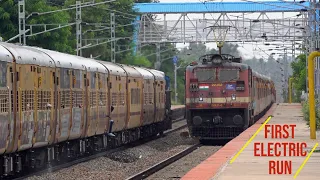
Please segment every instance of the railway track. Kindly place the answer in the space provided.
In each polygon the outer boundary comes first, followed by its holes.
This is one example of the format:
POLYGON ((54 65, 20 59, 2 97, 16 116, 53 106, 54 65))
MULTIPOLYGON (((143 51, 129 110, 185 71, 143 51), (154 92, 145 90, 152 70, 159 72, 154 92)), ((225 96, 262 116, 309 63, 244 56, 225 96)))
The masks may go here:
POLYGON ((187 120, 183 117, 179 118, 171 121, 173 122, 171 123, 181 122, 179 121, 187 120))
MULTIPOLYGON (((44 169, 38 170, 34 172, 17 177, 14 177, 15 180, 20 180, 28 178, 34 176, 38 176, 45 173, 49 173, 53 172, 76 165, 77 164, 92 160, 93 159, 105 156, 109 154, 111 154, 118 151, 122 151, 128 148, 132 148, 133 147, 138 146, 156 139, 162 136, 155 136, 157 137, 152 137, 128 144, 112 149, 108 150, 102 152, 87 156, 77 158, 68 162, 64 162, 61 164, 53 165, 49 165, 44 169)), ((164 135, 172 133, 187 127, 187 126, 186 122, 179 126, 177 127, 166 131, 162 134, 164 135)), ((178 119, 173 121, 173 124, 178 122, 180 123, 185 119, 178 119)), ((9 178, 7 179, 11 179, 13 178, 9 178)))
POLYGON ((199 147, 202 145, 199 143, 198 143, 168 158, 163 161, 158 163, 151 167, 132 176, 126 179, 129 180, 139 180, 144 179, 149 176, 153 174, 167 166, 180 159, 191 153, 199 147))

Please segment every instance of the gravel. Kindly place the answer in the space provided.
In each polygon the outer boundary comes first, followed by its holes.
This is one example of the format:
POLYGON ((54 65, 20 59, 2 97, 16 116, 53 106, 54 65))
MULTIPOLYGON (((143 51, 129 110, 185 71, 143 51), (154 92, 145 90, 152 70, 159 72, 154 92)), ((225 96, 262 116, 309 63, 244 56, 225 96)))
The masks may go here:
POLYGON ((163 137, 144 144, 121 151, 116 152, 87 162, 81 163, 71 167, 59 170, 55 172, 43 174, 39 176, 34 176, 27 179, 30 180, 40 180, 44 179, 49 180, 59 180, 61 179, 66 180, 71 179, 88 180, 92 179, 99 180, 104 180, 109 179, 116 180, 125 179, 157 163, 189 147, 198 142, 197 141, 187 136, 188 132, 187 127, 176 132, 173 132, 163 137))
POLYGON ((162 169, 156 173, 152 175, 145 179, 154 180, 162 180, 175 179, 179 179, 182 177, 193 168, 209 157, 221 148, 221 146, 201 146, 196 150, 184 157, 175 162, 168 166, 162 169))

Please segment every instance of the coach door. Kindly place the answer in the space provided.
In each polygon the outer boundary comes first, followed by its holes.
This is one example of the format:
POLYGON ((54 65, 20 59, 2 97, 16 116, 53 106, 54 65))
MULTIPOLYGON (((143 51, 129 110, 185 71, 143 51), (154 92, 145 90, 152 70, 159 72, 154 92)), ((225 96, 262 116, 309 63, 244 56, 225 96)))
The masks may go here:
MULTIPOLYGON (((35 112, 35 132, 34 143, 33 147, 39 147, 48 144, 49 137, 50 131, 50 126, 52 118, 51 118, 53 114, 54 111, 52 101, 53 103, 53 97, 54 95, 52 89, 53 91, 54 86, 52 81, 50 81, 52 72, 54 70, 52 67, 48 67, 34 66, 34 70, 35 70, 34 74, 35 94, 36 105, 35 112)), ((51 128, 53 128, 52 125, 51 128)))
POLYGON ((83 81, 83 74, 86 73, 79 69, 72 69, 71 72, 72 80, 71 84, 72 92, 72 122, 71 120, 72 125, 70 133, 70 138, 68 139, 75 139, 80 137, 83 133, 84 114, 85 108, 83 104, 84 104, 85 94, 85 87, 83 81))
POLYGON ((109 108, 107 108, 108 88, 107 86, 108 84, 107 78, 108 80, 108 76, 107 72, 105 73, 98 72, 98 84, 97 82, 98 89, 98 102, 99 100, 98 107, 98 116, 97 129, 96 134, 103 134, 105 131, 107 127, 108 123, 107 124, 108 120, 107 114, 109 114, 109 108))
POLYGON ((36 79, 36 65, 16 64, 17 70, 17 76, 18 98, 18 107, 20 123, 21 124, 19 144, 19 150, 23 150, 32 147, 32 140, 34 132, 35 127, 35 120, 36 98, 36 94, 35 92, 36 88, 34 80, 36 79))
POLYGON ((96 117, 95 119, 96 109, 96 100, 97 96, 96 95, 96 91, 95 72, 89 71, 91 69, 87 69, 87 81, 86 85, 88 86, 88 102, 87 113, 88 111, 87 120, 87 134, 85 134, 89 137, 94 135, 96 126, 95 125, 96 117))
POLYGON ((59 74, 59 77, 57 77, 57 82, 59 82, 60 86, 58 86, 58 109, 59 107, 58 114, 58 142, 64 141, 67 140, 70 134, 70 130, 71 112, 71 79, 71 70, 68 68, 60 68, 56 74, 59 74))

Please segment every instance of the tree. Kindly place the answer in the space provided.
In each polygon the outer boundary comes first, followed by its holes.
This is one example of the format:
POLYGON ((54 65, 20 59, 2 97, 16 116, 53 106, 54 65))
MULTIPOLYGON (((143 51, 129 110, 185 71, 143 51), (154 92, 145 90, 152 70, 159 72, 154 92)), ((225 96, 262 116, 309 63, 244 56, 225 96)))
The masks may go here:
POLYGON ((306 71, 307 73, 306 64, 306 55, 304 54, 300 54, 296 59, 296 61, 293 61, 291 64, 291 68, 292 66, 293 73, 292 77, 294 78, 293 82, 293 86, 295 90, 295 94, 294 99, 293 97, 294 102, 300 102, 300 98, 302 91, 305 91, 306 93, 306 71))
POLYGON ((18 34, 18 28, 16 22, 18 18, 18 9, 17 4, 14 3, 14 0, 8 0, 6 1, 0 1, 0 25, 1 23, 0 29, 1 35, 3 38, 3 40, 6 40, 18 34))
MULTIPOLYGON (((70 27, 66 27, 61 29, 45 33, 27 38, 28 45, 41 47, 43 48, 60 51, 62 52, 73 53, 70 43, 69 39, 72 34, 70 31, 71 29, 70 27)), ((4 1, 0 1, 0 24, 2 25, 0 28, 0 33, 4 39, 4 41, 9 39, 19 33, 18 22, 18 5, 16 1, 12 0, 8 0, 4 1)), ((37 17, 32 17, 27 20, 26 24, 65 24, 69 22, 70 18, 69 14, 66 12, 59 12, 37 17)), ((44 12, 56 10, 59 8, 57 7, 48 5, 42 0, 28 0, 28 3, 26 3, 26 15, 30 14, 33 12, 44 12)), ((43 26, 32 27, 33 33, 39 32, 44 30, 43 26)), ((57 25, 53 26, 47 26, 46 29, 57 27, 57 25)), ((18 42, 18 39, 17 39, 12 42, 18 42)))

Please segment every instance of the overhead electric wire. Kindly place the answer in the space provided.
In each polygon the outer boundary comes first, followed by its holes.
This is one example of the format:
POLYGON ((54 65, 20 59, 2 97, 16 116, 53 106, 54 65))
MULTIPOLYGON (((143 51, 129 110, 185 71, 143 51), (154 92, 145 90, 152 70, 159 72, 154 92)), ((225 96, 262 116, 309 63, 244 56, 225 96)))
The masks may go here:
POLYGON ((117 12, 117 13, 129 16, 134 17, 138 17, 136 16, 141 15, 139 13, 135 14, 126 13, 119 11, 108 8, 97 7, 93 6, 93 8, 101 9, 104 10, 108 11, 117 12))
POLYGON ((263 1, 258 1, 244 0, 240 0, 242 1, 254 3, 259 4, 261 4, 265 5, 272 6, 280 8, 285 8, 289 10, 289 9, 294 10, 297 8, 291 8, 287 6, 281 6, 268 3, 263 3, 263 1))
MULTIPOLYGON (((270 24, 276 25, 287 26, 287 25, 276 23, 273 22, 272 24, 272 20, 267 16, 267 17, 269 20, 270 22, 271 20, 270 24)), ((207 6, 206 6, 205 2, 201 2, 200 0, 199 1, 204 4, 207 10, 209 11, 207 6)), ((241 45, 243 48, 249 52, 243 45, 241 45)), ((278 7, 286 8, 287 7, 279 6, 275 6, 278 7)), ((271 4, 262 3, 261 4, 269 5, 271 4)), ((242 17, 244 19, 248 19, 243 16, 242 17)), ((235 17, 239 18, 239 16, 232 16, 235 17)), ((277 31, 279 31, 279 28, 276 28, 277 31)), ((214 19, 211 13, 210 14, 213 19, 214 19)), ((270 56, 270 55, 263 51, 265 53, 269 56, 270 56)), ((263 50, 260 47, 258 48, 261 50, 263 50)), ((290 27, 293 27, 289 25, 288 27, 292 28, 290 27)), ((294 20, 294 24, 295 22, 297 20, 294 20)), ((295 30, 295 28, 297 27, 293 26, 295 30)), ((281 20, 285 20, 283 19, 278 19, 281 20)), ((228 20, 232 21, 231 19, 228 20)), ((251 19, 248 20, 252 21, 251 19)), ((249 2, 251 1, 246 1, 249 2)), ((252 2, 255 3, 257 2, 252 2)), ((231 16, 233 15, 228 15, 231 16)), ((274 6, 273 4, 272 6, 274 6)), ((304 5, 303 7, 305 7, 304 5)), ((293 17, 295 17, 294 15, 293 17)), ((286 17, 285 19, 287 19, 286 17)), ((298 29, 300 29, 299 27, 298 29)), ((244 13, 243 14, 244 16, 244 13)), ((303 22, 303 19, 302 20, 303 22)), ((217 24, 217 21, 216 22, 217 24)), ((290 29, 289 30, 290 32, 290 29)))
MULTIPOLYGON (((28 15, 25 19, 27 19, 34 15, 41 15, 50 14, 52 13, 65 11, 75 9, 78 7, 76 6, 72 7, 70 7, 68 8, 55 10, 51 11, 43 12, 33 12, 28 15)), ((81 8, 93 6, 107 3, 113 2, 116 0, 108 0, 110 1, 105 1, 97 3, 89 4, 85 5, 81 5, 80 4, 81 8)))

